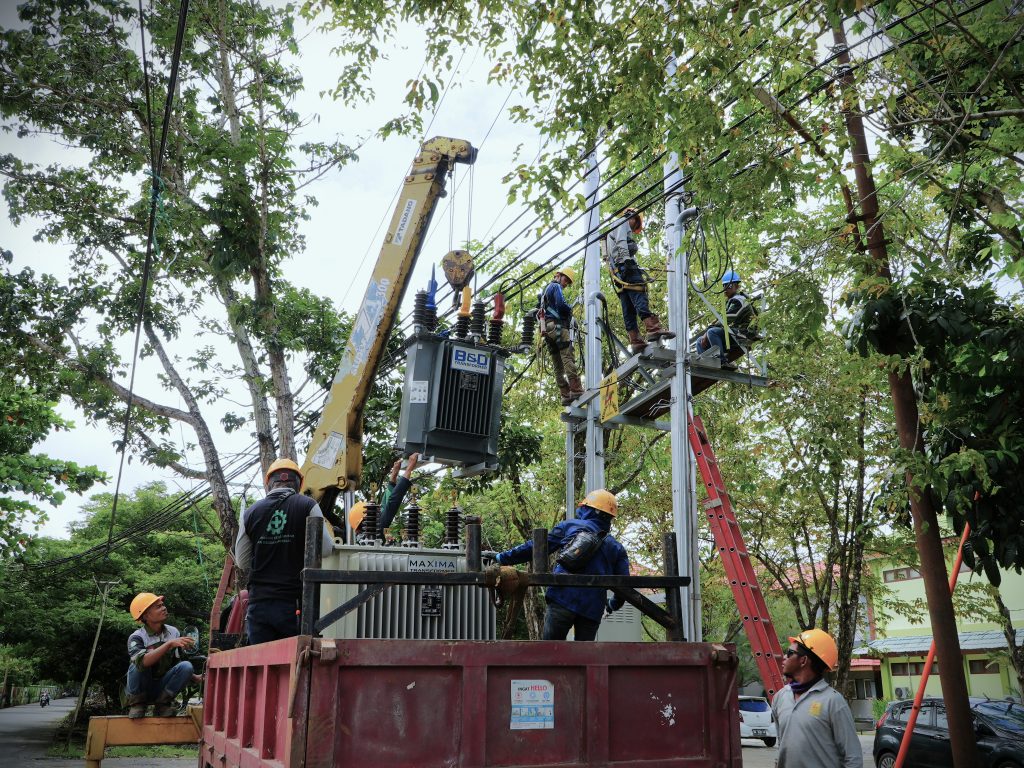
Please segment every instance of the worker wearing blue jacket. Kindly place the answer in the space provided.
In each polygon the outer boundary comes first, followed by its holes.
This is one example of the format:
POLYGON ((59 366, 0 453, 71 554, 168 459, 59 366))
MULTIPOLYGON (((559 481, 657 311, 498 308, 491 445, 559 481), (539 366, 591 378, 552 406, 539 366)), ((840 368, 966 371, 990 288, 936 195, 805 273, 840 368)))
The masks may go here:
POLYGON ((570 331, 572 319, 572 309, 564 297, 564 292, 575 280, 575 270, 565 266, 555 273, 552 281, 546 286, 542 299, 542 307, 544 316, 543 337, 551 358, 556 384, 559 390, 562 405, 569 405, 583 393, 582 384, 573 353, 570 331))
MULTIPOLYGON (((549 552, 555 553, 571 542, 580 530, 587 530, 602 537, 599 547, 585 564, 572 572, 579 574, 602 575, 629 575, 629 561, 625 548, 609 534, 611 523, 617 514, 617 503, 615 495, 603 489, 590 492, 577 507, 575 518, 558 523, 548 534, 549 552)), ((547 608, 544 622, 542 640, 564 640, 572 627, 576 641, 595 641, 604 612, 612 613, 622 607, 622 600, 616 597, 606 600, 605 588, 552 586, 548 588, 546 595, 547 608)), ((499 565, 512 565, 532 560, 532 540, 496 555, 499 565)), ((559 562, 554 569, 554 573, 569 573, 559 562)))

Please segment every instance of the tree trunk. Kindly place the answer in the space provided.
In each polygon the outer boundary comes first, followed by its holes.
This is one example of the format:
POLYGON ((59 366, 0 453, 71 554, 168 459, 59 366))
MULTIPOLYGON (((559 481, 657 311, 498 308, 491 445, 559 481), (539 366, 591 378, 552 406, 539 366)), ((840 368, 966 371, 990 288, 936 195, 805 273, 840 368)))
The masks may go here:
POLYGON ((232 308, 237 302, 237 295, 232 286, 227 281, 217 280, 218 289, 226 308, 234 342, 243 364, 243 378, 249 390, 253 411, 255 431, 263 474, 267 471, 277 456, 269 404, 265 394, 263 374, 259 367, 256 355, 248 329, 235 318, 232 308))
POLYGON ((1002 599, 1000 591, 997 587, 991 586, 991 593, 1000 617, 1000 625, 1007 642, 1009 659, 1016 676, 1019 695, 1024 696, 1024 645, 1018 645, 1016 641, 1016 631, 1008 608, 1002 599))
MULTIPOLYGON (((943 664, 941 683, 948 721, 953 758, 956 768, 972 768, 979 763, 955 618, 936 512, 930 486, 920 487, 908 470, 905 476, 931 622, 938 658, 943 664)), ((836 59, 845 72, 839 80, 843 96, 842 111, 849 136, 860 206, 867 237, 867 250, 871 257, 876 275, 891 282, 891 273, 875 187, 870 168, 870 158, 849 58, 843 23, 840 19, 832 28, 834 41, 840 52, 836 59)), ((924 444, 916 396, 909 371, 903 367, 889 371, 888 375, 900 447, 917 456, 924 455, 924 444)))

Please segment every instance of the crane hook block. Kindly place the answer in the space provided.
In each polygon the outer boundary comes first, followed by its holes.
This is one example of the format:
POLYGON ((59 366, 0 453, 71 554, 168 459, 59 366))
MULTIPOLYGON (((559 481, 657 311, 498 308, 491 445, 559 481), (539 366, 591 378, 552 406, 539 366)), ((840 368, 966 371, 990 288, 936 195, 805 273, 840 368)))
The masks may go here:
POLYGON ((474 266, 472 258, 469 252, 465 250, 453 250, 444 256, 441 263, 445 276, 454 291, 458 292, 469 283, 474 274, 474 266))

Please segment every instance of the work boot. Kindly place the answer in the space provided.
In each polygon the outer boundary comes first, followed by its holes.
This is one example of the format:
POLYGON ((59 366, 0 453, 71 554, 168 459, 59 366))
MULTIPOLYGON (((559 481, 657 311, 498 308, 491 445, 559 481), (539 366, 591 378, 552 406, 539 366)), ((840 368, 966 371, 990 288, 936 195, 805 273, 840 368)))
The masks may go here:
POLYGON ((663 328, 657 315, 653 314, 643 319, 644 325, 647 332, 646 339, 647 342, 656 342, 662 339, 666 339, 675 338, 676 334, 663 328))
POLYGON ((563 401, 563 405, 569 405, 575 400, 583 394, 583 389, 580 377, 576 376, 568 377, 569 389, 568 402, 563 401))
POLYGON ((638 330, 628 330, 629 346, 630 351, 634 354, 642 353, 647 348, 647 343, 640 334, 638 330))
POLYGON ((129 706, 128 718, 132 719, 136 719, 144 717, 148 706, 147 697, 142 693, 137 695, 129 695, 127 698, 127 703, 129 706))
POLYGON ((154 702, 154 717, 173 717, 178 713, 172 703, 174 696, 164 689, 159 695, 154 702))
POLYGON ((558 388, 560 396, 561 402, 563 405, 567 405, 572 402, 572 398, 570 396, 570 390, 568 382, 561 380, 558 383, 558 388))

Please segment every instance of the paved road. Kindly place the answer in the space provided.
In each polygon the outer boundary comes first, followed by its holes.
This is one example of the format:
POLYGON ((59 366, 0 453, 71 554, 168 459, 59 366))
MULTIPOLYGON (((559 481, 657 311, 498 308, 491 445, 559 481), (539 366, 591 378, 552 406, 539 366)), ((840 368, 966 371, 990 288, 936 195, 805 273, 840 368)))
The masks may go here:
MULTIPOLYGON (((83 761, 46 758, 55 727, 74 707, 74 698, 55 700, 46 708, 31 704, 0 710, 0 750, 5 768, 82 768, 83 761)), ((171 758, 151 759, 129 758, 108 758, 103 761, 104 768, 195 768, 195 758, 171 758)), ((767 748, 758 740, 743 740, 743 768, 774 768, 778 752, 776 748, 767 748)), ((873 768, 871 753, 873 734, 860 735, 865 757, 865 768, 873 768)))
MULTIPOLYGON (((774 768, 778 753, 777 747, 767 748, 761 741, 744 739, 742 745, 743 768, 774 768)), ((865 768, 874 768, 872 752, 874 733, 858 735, 863 751, 865 768)))
MULTIPOLYGON (((0 763, 6 768, 82 768, 85 762, 81 759, 71 760, 47 758, 46 754, 52 742, 54 731, 59 722, 74 709, 75 698, 66 698, 52 701, 50 706, 43 708, 38 703, 0 709, 0 763)), ((136 758, 109 758, 103 761, 104 768, 195 768, 196 758, 166 758, 153 760, 136 758)))

